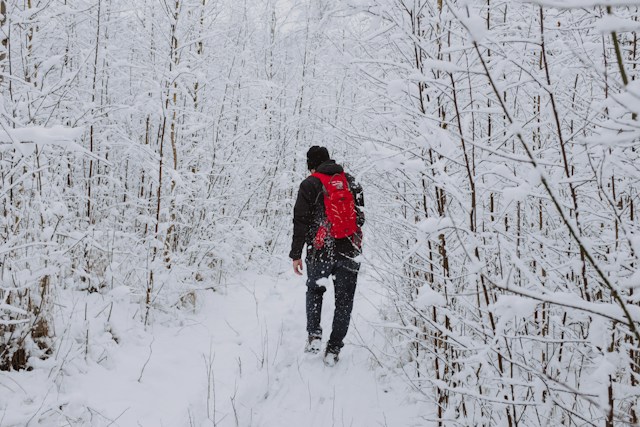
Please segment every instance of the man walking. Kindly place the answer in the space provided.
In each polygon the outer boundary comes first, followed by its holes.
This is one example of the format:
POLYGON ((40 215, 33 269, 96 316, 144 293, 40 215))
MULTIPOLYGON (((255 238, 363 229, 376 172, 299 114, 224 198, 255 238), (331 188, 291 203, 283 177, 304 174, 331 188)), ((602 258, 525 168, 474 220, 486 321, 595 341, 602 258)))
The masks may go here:
POLYGON ((358 273, 360 265, 355 258, 360 254, 362 237, 361 228, 364 223, 364 202, 362 189, 349 174, 344 173, 343 167, 331 160, 326 147, 314 146, 307 151, 307 165, 312 174, 301 182, 294 209, 294 229, 290 257, 293 261, 294 272, 299 275, 303 275, 302 252, 306 244, 307 285, 306 300, 307 326, 308 338, 304 352, 318 353, 321 347, 322 329, 320 324, 323 295, 326 290, 326 279, 333 275, 335 294, 335 309, 331 334, 325 350, 324 361, 327 366, 335 365, 349 326, 358 273))

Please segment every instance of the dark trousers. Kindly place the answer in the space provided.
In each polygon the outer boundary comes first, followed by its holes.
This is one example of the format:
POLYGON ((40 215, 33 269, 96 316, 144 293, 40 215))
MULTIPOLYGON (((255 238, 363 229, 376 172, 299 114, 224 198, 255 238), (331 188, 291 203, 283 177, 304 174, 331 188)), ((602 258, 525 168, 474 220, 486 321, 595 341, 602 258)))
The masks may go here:
POLYGON ((336 255, 325 257, 320 254, 316 253, 306 259, 307 269, 307 291, 306 296, 307 330, 309 335, 322 336, 321 319, 323 296, 326 289, 324 280, 332 276, 335 290, 335 310, 333 320, 332 330, 327 347, 338 352, 343 346, 343 340, 347 333, 350 321, 358 273, 360 264, 352 259, 343 255, 336 255))

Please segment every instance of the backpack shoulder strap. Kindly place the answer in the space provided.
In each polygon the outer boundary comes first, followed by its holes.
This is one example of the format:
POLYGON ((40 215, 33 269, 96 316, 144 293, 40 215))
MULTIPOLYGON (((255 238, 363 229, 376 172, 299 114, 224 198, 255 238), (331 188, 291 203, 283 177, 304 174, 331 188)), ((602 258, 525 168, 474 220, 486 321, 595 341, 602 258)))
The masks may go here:
POLYGON ((316 178, 320 180, 323 188, 322 189, 325 196, 328 192, 328 188, 330 181, 332 177, 329 175, 323 174, 318 172, 314 172, 311 176, 316 178))

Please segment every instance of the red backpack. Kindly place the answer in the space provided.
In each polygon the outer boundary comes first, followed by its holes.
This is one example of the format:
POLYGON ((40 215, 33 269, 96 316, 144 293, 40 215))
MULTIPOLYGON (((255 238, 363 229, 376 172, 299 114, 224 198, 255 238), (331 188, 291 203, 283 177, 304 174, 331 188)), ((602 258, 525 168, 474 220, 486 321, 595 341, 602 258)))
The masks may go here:
POLYGON ((327 226, 320 226, 315 238, 314 245, 318 250, 323 247, 325 237, 329 234, 336 239, 340 239, 353 236, 358 230, 354 197, 349 188, 347 180, 344 172, 337 174, 331 176, 316 172, 311 175, 319 179, 324 187, 324 202, 327 222, 327 226))

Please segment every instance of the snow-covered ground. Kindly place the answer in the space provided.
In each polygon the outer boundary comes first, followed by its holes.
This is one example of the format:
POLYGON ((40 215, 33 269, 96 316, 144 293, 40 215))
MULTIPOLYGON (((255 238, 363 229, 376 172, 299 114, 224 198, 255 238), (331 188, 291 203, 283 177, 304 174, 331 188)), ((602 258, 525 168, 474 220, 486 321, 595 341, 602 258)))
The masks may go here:
MULTIPOLYGON (((69 342, 59 342, 57 355, 30 372, 3 372, 0 376, 0 426, 45 425, 140 426, 253 426, 268 427, 305 426, 314 427, 337 426, 417 426, 425 424, 417 415, 426 409, 410 399, 402 380, 383 373, 372 360, 371 353, 365 346, 381 339, 370 324, 377 320, 381 292, 378 285, 364 277, 360 278, 351 328, 338 366, 325 368, 320 355, 305 355, 302 350, 305 340, 304 279, 283 270, 282 274, 269 276, 249 272, 238 276, 216 292, 206 291, 198 295, 198 308, 180 320, 168 315, 146 330, 134 317, 139 305, 130 303, 126 292, 114 292, 115 305, 96 294, 87 305, 67 300, 75 317, 65 322, 73 328, 66 335, 69 342)), ((323 309, 323 327, 328 337, 333 307, 333 294, 330 286, 323 309)), ((77 293, 77 299, 87 294, 77 293)))

